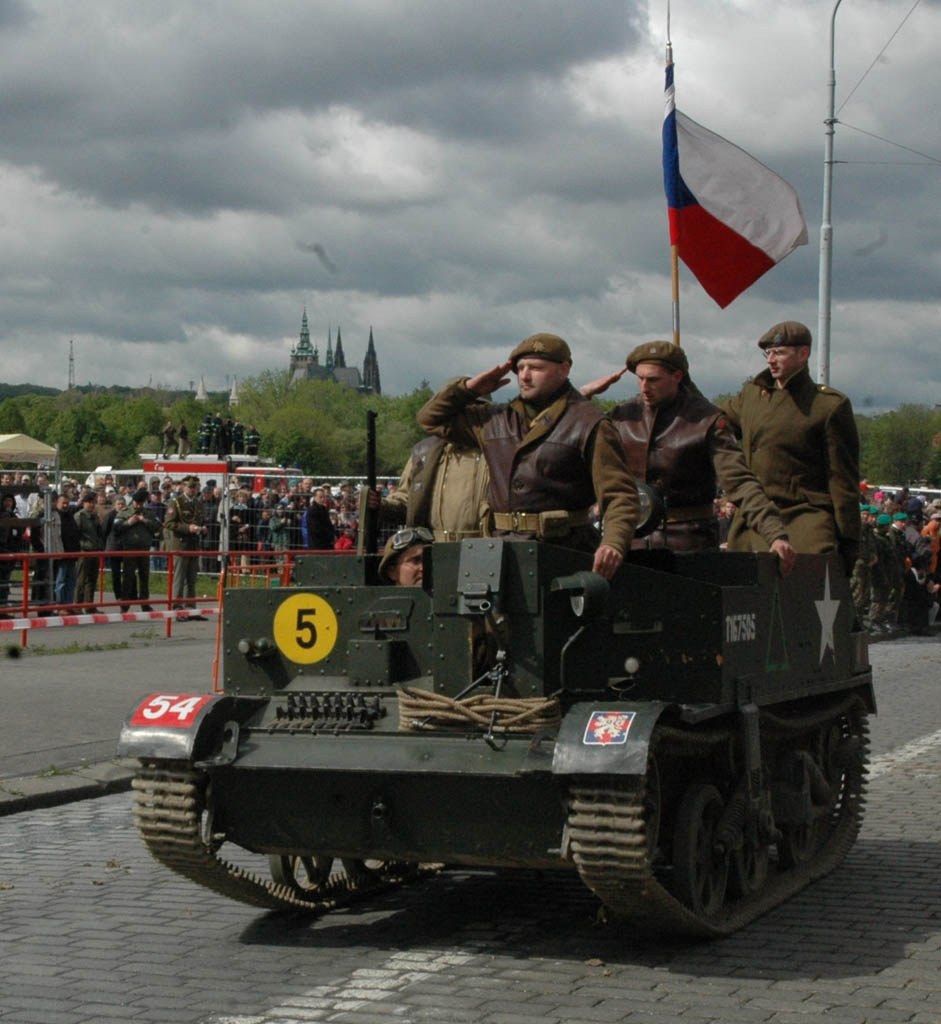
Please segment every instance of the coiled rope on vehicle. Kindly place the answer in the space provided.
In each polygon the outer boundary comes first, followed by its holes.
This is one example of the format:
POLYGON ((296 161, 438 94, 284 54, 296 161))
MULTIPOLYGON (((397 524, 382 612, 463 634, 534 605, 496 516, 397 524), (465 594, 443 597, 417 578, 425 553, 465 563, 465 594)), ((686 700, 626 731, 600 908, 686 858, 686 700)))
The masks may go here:
POLYGON ((425 690, 402 687, 397 690, 399 706, 399 727, 400 731, 445 729, 484 730, 495 729, 503 732, 528 733, 546 730, 557 730, 561 722, 561 708, 557 698, 516 698, 498 697, 488 694, 476 694, 460 700, 425 690))

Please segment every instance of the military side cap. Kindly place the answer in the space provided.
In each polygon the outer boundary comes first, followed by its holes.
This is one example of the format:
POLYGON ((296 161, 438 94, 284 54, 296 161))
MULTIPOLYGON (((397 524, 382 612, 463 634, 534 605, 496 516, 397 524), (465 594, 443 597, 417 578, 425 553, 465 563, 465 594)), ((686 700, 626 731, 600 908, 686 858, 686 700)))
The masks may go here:
POLYGON ((798 347, 803 346, 812 347, 812 336, 808 327, 801 323, 794 321, 785 321, 771 327, 758 341, 758 347, 765 349, 773 347, 798 347))
POLYGON ((892 517, 888 513, 883 513, 878 516, 877 521, 877 525, 890 525, 892 521, 892 517))
POLYGON ((627 368, 634 373, 639 363, 650 362, 658 363, 673 371, 681 371, 688 374, 688 362, 687 357, 682 347, 671 342, 659 340, 641 344, 634 348, 628 356, 626 362, 627 368))
POLYGON ((509 359, 514 371, 519 359, 528 356, 543 359, 557 363, 571 362, 571 352, 567 343, 559 336, 546 333, 537 333, 521 341, 511 353, 509 359))
POLYGON ((149 497, 149 493, 145 488, 141 488, 132 495, 132 501, 143 504, 146 503, 149 497))

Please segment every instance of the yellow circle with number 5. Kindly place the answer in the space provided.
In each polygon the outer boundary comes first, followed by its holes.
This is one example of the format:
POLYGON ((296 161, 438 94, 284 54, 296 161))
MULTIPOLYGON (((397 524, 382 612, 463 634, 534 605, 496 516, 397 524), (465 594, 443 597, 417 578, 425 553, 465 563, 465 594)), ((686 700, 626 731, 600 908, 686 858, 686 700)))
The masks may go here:
POLYGON ((335 645, 338 633, 338 622, 335 614, 328 602, 318 595, 304 593, 293 595, 282 602, 275 613, 273 627, 275 643, 284 656, 293 662, 303 664, 315 663, 327 657, 335 645))

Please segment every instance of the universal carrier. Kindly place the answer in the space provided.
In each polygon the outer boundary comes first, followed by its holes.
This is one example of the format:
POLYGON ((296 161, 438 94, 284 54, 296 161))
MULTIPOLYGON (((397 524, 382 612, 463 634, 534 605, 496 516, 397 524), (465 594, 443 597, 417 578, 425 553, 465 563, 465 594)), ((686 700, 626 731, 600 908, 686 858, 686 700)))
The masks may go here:
POLYGON ((214 694, 154 693, 130 715, 118 751, 141 760, 135 783, 137 827, 152 854, 169 868, 215 891, 257 906, 324 911, 448 865, 574 871, 598 897, 608 912, 655 931, 716 935, 732 932, 841 863, 860 829, 867 758, 867 716, 875 710, 865 638, 854 630, 849 585, 836 558, 800 556, 792 575, 782 578, 772 555, 637 553, 630 557, 610 585, 589 570, 589 556, 548 544, 482 539, 432 546, 423 589, 376 585, 376 557, 324 555, 299 559, 291 588, 227 591, 224 604, 222 691, 214 694), (271 878, 247 872, 222 856, 226 843, 269 856, 271 878))

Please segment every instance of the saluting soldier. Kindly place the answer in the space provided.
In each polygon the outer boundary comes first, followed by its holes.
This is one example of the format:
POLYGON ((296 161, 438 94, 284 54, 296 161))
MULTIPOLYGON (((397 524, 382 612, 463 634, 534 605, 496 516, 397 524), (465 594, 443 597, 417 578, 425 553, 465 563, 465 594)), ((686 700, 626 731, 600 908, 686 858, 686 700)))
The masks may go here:
POLYGON ((198 553, 201 548, 201 540, 209 530, 205 524, 203 504, 199 496, 199 479, 193 474, 183 478, 183 492, 169 502, 163 527, 167 538, 167 549, 194 553, 174 559, 173 599, 195 598, 198 566, 198 553))
POLYGON ((658 340, 637 345, 627 357, 625 368, 580 388, 586 398, 603 392, 627 370, 636 375, 640 391, 636 397, 616 407, 610 415, 623 444, 631 472, 636 479, 643 479, 663 497, 666 507, 665 528, 658 529, 647 538, 633 541, 633 547, 666 547, 675 551, 706 550, 719 547, 718 524, 713 505, 718 486, 778 557, 784 574, 791 571, 796 554, 787 539, 787 532, 773 503, 767 498, 754 474, 748 469, 740 447, 724 414, 704 397, 690 378, 687 355, 678 344, 658 340))
MULTIPOLYGON (((719 404, 741 437, 746 462, 780 512, 793 548, 799 553, 839 552, 848 575, 855 564, 860 534, 859 491, 859 441, 851 403, 841 392, 812 380, 807 367, 812 342, 811 331, 801 323, 787 320, 772 327, 757 341, 768 362, 768 368, 744 386, 738 395, 719 404)), ((737 514, 730 530, 728 550, 767 550, 767 542, 746 525, 741 514, 737 514)))
POLYGON ((594 552, 593 569, 609 580, 614 575, 630 545, 639 511, 637 491, 614 427, 595 405, 583 397, 568 381, 573 359, 567 342, 554 334, 538 333, 518 344, 507 361, 471 378, 463 378, 442 388, 418 413, 418 422, 425 430, 461 446, 482 449, 490 471, 489 495, 493 533, 531 537, 594 552), (477 400, 510 382, 508 370, 518 375, 519 395, 507 404, 485 404, 477 400), (604 527, 600 543, 591 522, 591 505, 598 503, 604 527))

